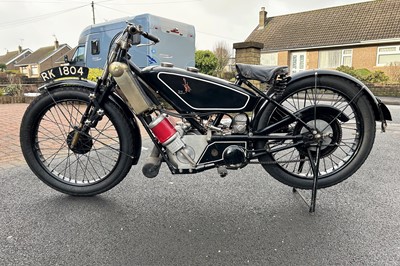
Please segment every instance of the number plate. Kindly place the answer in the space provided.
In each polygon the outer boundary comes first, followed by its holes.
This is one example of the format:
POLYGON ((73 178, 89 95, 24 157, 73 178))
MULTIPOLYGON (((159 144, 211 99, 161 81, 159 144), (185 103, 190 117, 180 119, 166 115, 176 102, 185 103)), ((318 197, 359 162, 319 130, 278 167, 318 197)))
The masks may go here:
POLYGON ((89 68, 80 66, 59 66, 61 67, 57 67, 50 69, 49 69, 40 73, 40 77, 41 77, 43 81, 48 81, 60 78, 71 77, 87 78, 88 76, 89 68))

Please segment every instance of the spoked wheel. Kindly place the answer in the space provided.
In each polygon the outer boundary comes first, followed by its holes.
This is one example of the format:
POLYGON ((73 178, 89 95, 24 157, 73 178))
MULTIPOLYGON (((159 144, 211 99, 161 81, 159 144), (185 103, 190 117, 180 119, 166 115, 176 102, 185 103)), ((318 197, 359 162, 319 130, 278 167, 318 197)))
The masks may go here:
MULTIPOLYGON (((294 122, 278 129, 271 135, 301 135, 303 140, 256 142, 257 149, 266 149, 271 152, 259 159, 266 171, 279 181, 292 187, 311 190, 313 182, 313 173, 309 157, 316 157, 317 146, 321 147, 318 155, 319 161, 318 188, 324 188, 337 184, 350 176, 361 166, 368 156, 372 148, 375 136, 375 121, 373 111, 367 98, 353 83, 337 77, 318 77, 318 83, 313 77, 289 84, 286 90, 278 101, 292 113, 302 113, 301 122, 294 122)), ((267 107, 262 116, 257 129, 273 124, 285 117, 284 113, 271 104, 267 107)))
POLYGON ((25 114, 22 121, 20 134, 22 151, 28 164, 36 175, 48 185, 62 192, 73 195, 86 196, 98 194, 110 189, 120 182, 128 173, 132 165, 132 154, 134 149, 129 122, 118 106, 110 102, 106 102, 101 118, 96 125, 83 132, 79 131, 81 119, 89 103, 89 90, 77 88, 73 89, 69 88, 46 92, 40 96, 30 105, 25 114))

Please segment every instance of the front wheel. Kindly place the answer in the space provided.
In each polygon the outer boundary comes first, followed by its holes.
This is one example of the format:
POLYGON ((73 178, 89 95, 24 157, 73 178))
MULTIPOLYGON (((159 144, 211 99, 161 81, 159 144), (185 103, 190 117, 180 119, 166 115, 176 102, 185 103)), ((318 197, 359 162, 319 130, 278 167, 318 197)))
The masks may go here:
MULTIPOLYGON (((307 78, 290 84, 277 101, 292 113, 299 113, 304 110, 301 116, 302 122, 294 122, 276 129, 272 134, 284 136, 304 135, 304 141, 295 140, 256 142, 257 149, 272 151, 258 159, 266 171, 277 180, 294 188, 311 189, 313 184, 313 173, 309 157, 316 158, 318 152, 319 162, 319 171, 318 188, 325 188, 337 184, 352 175, 364 162, 368 156, 373 146, 376 131, 374 115, 370 104, 367 98, 354 83, 337 77, 329 76, 307 78)), ((271 103, 263 112, 257 129, 262 129, 283 119, 286 115, 271 103)))
POLYGON ((20 141, 23 154, 32 171, 45 183, 51 187, 64 193, 77 196, 89 196, 105 192, 119 183, 128 173, 132 165, 134 146, 130 122, 119 107, 111 101, 104 103, 104 114, 95 126, 83 132, 76 133, 80 125, 81 119, 89 103, 89 95, 90 91, 82 88, 62 88, 51 91, 47 91, 38 97, 28 108, 23 117, 20 130, 20 141), (80 136, 74 141, 74 136, 80 136))

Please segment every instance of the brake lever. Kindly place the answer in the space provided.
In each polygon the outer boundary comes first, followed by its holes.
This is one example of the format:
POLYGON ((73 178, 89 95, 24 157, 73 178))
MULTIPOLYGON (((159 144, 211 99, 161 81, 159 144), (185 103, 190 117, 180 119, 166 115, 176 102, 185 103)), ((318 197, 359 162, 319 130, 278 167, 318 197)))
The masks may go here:
POLYGON ((147 43, 143 43, 136 45, 136 47, 151 46, 156 44, 156 43, 152 41, 148 43, 146 44, 147 43))

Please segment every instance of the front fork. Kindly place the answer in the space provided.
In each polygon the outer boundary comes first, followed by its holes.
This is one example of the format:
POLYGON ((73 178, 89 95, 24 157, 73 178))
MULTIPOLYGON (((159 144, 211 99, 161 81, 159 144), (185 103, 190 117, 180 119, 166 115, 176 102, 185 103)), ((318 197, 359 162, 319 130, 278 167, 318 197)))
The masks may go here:
POLYGON ((75 131, 71 142, 70 147, 72 149, 77 146, 80 138, 82 134, 87 135, 90 128, 94 128, 104 115, 104 110, 102 107, 104 102, 108 97, 111 92, 113 86, 115 86, 112 81, 110 85, 109 85, 103 90, 100 89, 102 85, 102 81, 100 78, 94 91, 88 95, 90 101, 85 111, 82 116, 79 126, 75 127, 75 131))

